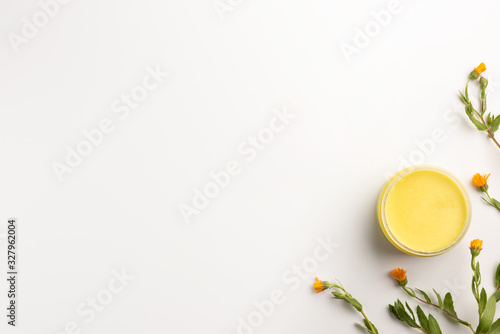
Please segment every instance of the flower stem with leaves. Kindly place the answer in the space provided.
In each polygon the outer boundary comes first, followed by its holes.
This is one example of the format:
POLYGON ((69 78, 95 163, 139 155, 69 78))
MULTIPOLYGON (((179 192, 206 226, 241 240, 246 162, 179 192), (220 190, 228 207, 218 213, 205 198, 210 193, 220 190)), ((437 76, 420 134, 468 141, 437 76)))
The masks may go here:
POLYGON ((480 320, 487 302, 487 296, 486 292, 484 288, 479 292, 481 280, 480 266, 476 259, 482 249, 482 240, 477 239, 473 241, 472 240, 470 249, 471 251, 471 268, 473 272, 472 283, 471 288, 474 296, 477 302, 478 306, 479 319, 480 320))
POLYGON ((393 305, 389 305, 389 309, 390 313, 394 315, 397 319, 405 323, 410 327, 418 329, 424 333, 431 334, 442 334, 440 327, 437 321, 431 314, 427 317, 423 311, 418 305, 417 310, 418 323, 417 323, 415 315, 413 311, 410 307, 406 301, 406 309, 402 302, 398 299, 393 305))
MULTIPOLYGON (((433 290, 437 298, 438 302, 434 303, 426 292, 419 289, 415 289, 422 295, 423 299, 418 296, 413 289, 407 286, 408 281, 406 275, 406 271, 399 268, 391 272, 392 276, 396 279, 400 287, 411 297, 425 304, 432 306, 441 310, 452 319, 463 325, 468 327, 474 334, 500 334, 500 319, 494 320, 496 308, 496 303, 500 301, 500 265, 498 266, 495 277, 496 292, 488 298, 485 288, 481 288, 481 279, 480 266, 476 259, 481 253, 483 241, 477 239, 472 241, 470 245, 471 259, 471 266, 473 273, 471 289, 478 305, 479 323, 475 330, 470 323, 458 317, 454 307, 453 299, 450 293, 446 294, 444 300, 436 290, 433 290)), ((410 327, 414 327, 412 323, 405 321, 410 327)))
POLYGON ((488 137, 492 139, 499 149, 500 147, 500 143, 495 139, 494 134, 500 127, 500 115, 495 116, 490 113, 489 112, 485 120, 484 115, 487 109, 486 98, 486 89, 488 85, 488 80, 480 75, 487 69, 483 62, 473 70, 470 74, 463 93, 459 91, 460 97, 465 106, 465 110, 468 117, 478 130, 487 132, 488 137), (476 80, 480 78, 479 82, 481 91, 480 98, 481 104, 479 112, 474 108, 470 99, 468 91, 470 80, 476 80))
POLYGON ((347 292, 340 282, 337 284, 326 281, 322 281, 316 278, 317 282, 312 285, 317 293, 329 289, 336 289, 332 293, 335 299, 344 300, 352 306, 361 314, 363 318, 364 326, 358 323, 355 323, 357 326, 363 329, 367 332, 371 334, 378 334, 378 331, 374 324, 369 320, 360 302, 354 298, 351 294, 347 292))
POLYGON ((391 272, 391 274, 397 281, 400 287, 411 297, 415 299, 424 304, 429 305, 441 310, 448 316, 457 322, 471 329, 474 334, 475 332, 471 324, 468 322, 459 318, 454 308, 454 305, 452 297, 450 293, 446 294, 444 300, 441 296, 436 290, 433 290, 437 298, 438 302, 437 304, 433 302, 429 295, 422 290, 418 289, 415 289, 422 295, 424 299, 420 298, 413 289, 407 286, 408 281, 406 275, 406 271, 399 268, 391 272))
MULTIPOLYGON (((396 279, 400 287, 411 297, 424 304, 431 306, 440 310, 453 320, 469 328, 473 334, 500 334, 500 319, 495 319, 496 305, 500 300, 500 265, 498 265, 495 275, 495 292, 488 298, 487 294, 485 289, 480 287, 481 283, 481 278, 480 267, 477 258, 480 254, 483 242, 478 239, 471 241, 470 247, 471 255, 471 267, 474 274, 472 278, 472 291, 478 305, 479 323, 476 329, 467 321, 459 317, 455 311, 453 299, 451 293, 447 293, 444 298, 435 290, 433 290, 437 298, 437 302, 433 302, 427 293, 419 289, 413 289, 407 286, 408 282, 405 270, 399 268, 391 272, 392 276, 396 279), (422 298, 414 292, 417 291, 422 297, 422 298)), ((432 314, 426 315, 419 305, 416 309, 416 314, 407 302, 403 303, 398 299, 393 305, 389 305, 389 311, 394 317, 409 326, 427 334, 442 334, 441 329, 436 319, 432 314)), ((355 324, 367 332, 373 334, 378 334, 378 330, 368 318, 364 311, 363 306, 339 283, 337 284, 326 281, 321 281, 316 277, 316 281, 313 285, 314 289, 319 292, 329 289, 335 289, 332 293, 335 299, 344 300, 357 310, 363 317, 364 326, 360 324, 355 324)))
POLYGON ((473 176, 472 180, 478 189, 480 191, 486 194, 488 198, 488 199, 482 197, 482 200, 487 204, 496 208, 500 211, 500 202, 494 198, 491 197, 488 192, 489 186, 487 183, 488 178, 491 174, 486 175, 486 174, 482 175, 478 173, 477 173, 473 176))

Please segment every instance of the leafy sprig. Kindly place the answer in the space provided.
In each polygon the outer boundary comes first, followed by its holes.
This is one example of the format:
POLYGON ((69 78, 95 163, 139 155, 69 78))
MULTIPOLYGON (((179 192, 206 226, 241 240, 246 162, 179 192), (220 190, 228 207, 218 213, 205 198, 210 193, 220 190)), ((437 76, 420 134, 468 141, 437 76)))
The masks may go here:
POLYGON ((435 303, 427 293, 420 289, 416 289, 419 293, 424 299, 417 296, 413 289, 407 287, 403 289, 407 292, 407 294, 413 298, 424 304, 440 309, 444 313, 453 320, 461 324, 470 328, 474 332, 472 325, 468 322, 460 318, 455 310, 454 306, 454 302, 451 293, 447 292, 444 298, 435 290, 433 291, 437 298, 437 303, 435 303))
MULTIPOLYGON (((477 259, 482 250, 483 241, 476 239, 470 243, 472 278, 471 289, 477 303, 479 319, 478 325, 475 329, 470 322, 458 316, 451 293, 446 293, 443 298, 440 293, 433 289, 433 294, 428 294, 423 290, 409 287, 407 275, 405 270, 398 268, 391 272, 392 275, 406 294, 423 304, 428 305, 440 310, 452 320, 469 328, 473 334, 500 334, 500 319, 495 319, 496 305, 500 300, 500 263, 497 268, 494 279, 496 291, 488 297, 486 290, 481 285, 482 280, 479 263, 477 259)), ((435 317, 431 314, 426 315, 419 305, 415 312, 406 301, 398 300, 392 304, 388 304, 389 312, 398 320, 413 328, 427 334, 443 334, 440 326, 435 317)), ((349 304, 363 316, 363 324, 355 323, 359 327, 370 334, 379 334, 378 330, 365 313, 362 304, 345 289, 340 282, 336 283, 331 283, 327 281, 321 281, 317 278, 313 286, 317 293, 329 289, 333 289, 332 294, 335 299, 343 300, 349 304)))
POLYGON ((405 323, 410 327, 418 329, 423 332, 429 334, 442 334, 441 329, 436 319, 430 314, 427 317, 419 305, 416 310, 417 311, 418 323, 417 322, 415 315, 413 311, 410 307, 406 301, 404 306, 402 302, 398 299, 393 305, 389 305, 389 309, 390 313, 394 315, 397 319, 405 323))
POLYGON ((478 173, 477 173, 473 176, 472 180, 478 189, 480 191, 486 194, 487 198, 481 197, 482 200, 487 204, 496 208, 500 211, 500 201, 497 200, 489 195, 489 186, 487 183, 488 178, 491 174, 486 175, 486 174, 482 175, 478 173))
POLYGON ((488 80, 480 75, 487 69, 483 62, 473 70, 470 74, 463 93, 459 91, 460 98, 465 107, 465 111, 468 117, 478 130, 487 132, 489 138, 490 138, 494 141, 498 148, 500 148, 500 143, 495 139, 494 135, 500 126, 500 115, 496 116, 490 113, 485 117, 485 113, 487 109, 486 96, 487 95, 486 91, 488 84, 488 80), (480 93, 480 99, 481 103, 479 111, 475 109, 469 97, 469 84, 471 80, 476 81, 479 77, 480 93))
POLYGON ((500 319, 494 322, 496 308, 496 304, 500 299, 500 264, 498 267, 495 276, 495 281, 496 289, 495 293, 488 298, 486 290, 481 287, 482 279, 480 269, 480 265, 477 259, 482 249, 483 241, 478 239, 472 241, 470 245, 471 257, 471 268, 473 272, 471 287, 472 292, 476 300, 478 306, 479 324, 475 330, 471 323, 460 318, 456 313, 453 300, 451 293, 447 293, 443 299, 437 291, 433 290, 438 302, 434 303, 427 293, 419 289, 413 289, 407 286, 408 280, 406 276, 406 271, 399 268, 395 270, 391 273, 403 290, 411 297, 425 304, 432 306, 441 310, 448 316, 457 322, 467 327, 475 334, 500 334, 500 319), (416 295, 415 290, 417 290, 423 299, 416 295))
POLYGON ((357 323, 355 325, 363 329, 367 332, 371 334, 377 334, 379 333, 377 329, 374 324, 370 321, 364 311, 362 304, 356 299, 344 288, 340 282, 336 283, 331 283, 328 281, 321 281, 316 277, 317 282, 314 283, 313 286, 316 292, 320 292, 329 289, 336 289, 332 293, 335 299, 343 300, 349 304, 361 314, 363 318, 364 325, 357 323))

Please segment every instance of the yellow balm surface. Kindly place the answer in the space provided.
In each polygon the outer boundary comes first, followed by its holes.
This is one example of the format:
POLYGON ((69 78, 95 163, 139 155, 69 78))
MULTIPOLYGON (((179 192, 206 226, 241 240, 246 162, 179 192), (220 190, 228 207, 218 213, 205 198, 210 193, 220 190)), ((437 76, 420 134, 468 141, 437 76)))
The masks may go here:
POLYGON ((428 170, 418 170, 405 175, 394 184, 387 197, 385 205, 385 215, 387 227, 395 238, 402 244, 414 250, 421 252, 431 252, 441 250, 451 245, 460 237, 466 225, 467 219, 467 209, 466 200, 463 193, 457 184, 449 177, 439 172, 428 170))

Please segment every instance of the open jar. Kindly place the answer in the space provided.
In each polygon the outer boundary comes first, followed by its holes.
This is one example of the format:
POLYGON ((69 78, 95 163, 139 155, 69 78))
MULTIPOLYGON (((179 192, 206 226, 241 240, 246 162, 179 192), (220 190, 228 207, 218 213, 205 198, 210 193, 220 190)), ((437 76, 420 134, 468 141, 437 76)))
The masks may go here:
POLYGON ((452 249, 463 239, 470 225, 471 219, 471 203, 466 189, 456 176, 442 168, 430 165, 419 165, 402 170, 387 182, 381 192, 378 203, 378 218, 380 226, 385 236, 395 247, 408 254, 425 257, 440 255, 452 249))

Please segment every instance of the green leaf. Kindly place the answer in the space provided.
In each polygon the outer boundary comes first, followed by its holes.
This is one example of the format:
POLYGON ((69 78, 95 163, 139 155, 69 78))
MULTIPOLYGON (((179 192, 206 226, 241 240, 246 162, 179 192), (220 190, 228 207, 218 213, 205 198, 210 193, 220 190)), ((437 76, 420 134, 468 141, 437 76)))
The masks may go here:
POLYGON ((429 326, 429 322, 425 314, 419 305, 417 308, 417 314, 421 327, 428 332, 430 331, 429 326))
POLYGON ((495 315, 496 307, 496 298, 492 296, 493 297, 490 297, 486 305, 486 307, 482 316, 476 331, 477 334, 483 333, 487 333, 491 327, 495 315))
POLYGON ((495 282, 496 288, 499 288, 500 286, 500 263, 499 266, 497 268, 495 278, 495 282))
POLYGON ((469 322, 461 320, 457 322, 459 322, 459 323, 469 327, 471 326, 469 322))
POLYGON ((371 333, 371 331, 369 329, 358 323, 355 323, 355 325, 361 328, 369 333, 371 333))
MULTIPOLYGON (((431 299, 430 298, 423 290, 417 289, 416 289, 425 299, 428 303, 432 303, 431 299)), ((500 269, 500 266, 499 267, 500 269)))
POLYGON ((350 297, 346 297, 345 300, 354 307, 357 311, 361 312, 363 309, 361 304, 354 298, 350 297))
POLYGON ((429 315, 429 330, 430 334, 442 334, 442 332, 438 323, 436 319, 431 315, 429 315))
POLYGON ((338 299, 345 300, 346 296, 345 298, 345 295, 338 291, 333 291, 332 293, 334 297, 334 298, 338 299))
POLYGON ((459 91, 461 101, 465 104, 469 103, 468 102, 468 101, 464 95, 463 95, 461 91, 459 91))
POLYGON ((390 304, 388 305, 390 313, 394 315, 398 320, 403 321, 399 316, 398 311, 397 313, 396 307, 390 304))
POLYGON ((434 289, 433 290, 437 297, 439 306, 442 310, 443 308, 443 302, 441 297, 439 293, 434 289))
MULTIPOLYGON (((475 279, 475 275, 473 275, 471 286, 472 292, 478 302, 479 302, 479 296, 475 295, 477 294, 476 289, 475 279)), ((484 201, 484 198, 483 199, 484 201)))
POLYGON ((355 325, 361 328, 367 332, 372 334, 376 334, 373 332, 368 328, 358 323, 355 323, 355 325))
POLYGON ((486 123, 488 127, 491 127, 491 122, 492 124, 494 117, 490 114, 492 113, 489 113, 486 119, 486 123))
POLYGON ((488 297, 487 296, 486 290, 483 288, 481 291, 480 298, 480 302, 481 314, 482 316, 482 312, 483 314, 486 307, 488 297))
POLYGON ((418 324, 414 321, 406 311, 404 306, 403 305, 399 299, 396 304, 395 303, 397 314, 398 312, 399 319, 403 321, 409 326, 415 328, 419 328, 418 324))
POLYGON ((366 328, 368 332, 375 334, 378 334, 378 330, 373 323, 368 321, 369 320, 363 319, 364 323, 367 328, 366 328), (372 331, 368 328, 370 328, 370 324, 371 326, 374 330, 375 331, 372 331))
POLYGON ((495 207, 500 210, 500 202, 497 200, 493 198, 492 197, 492 201, 495 207))
POLYGON ((410 313, 413 320, 415 320, 415 316, 413 311, 410 307, 406 301, 405 305, 406 303, 406 306, 410 313))
POLYGON ((492 133, 495 133, 498 129, 500 125, 500 115, 497 116, 497 117, 492 120, 490 128, 492 133))
POLYGON ((498 321, 495 321, 488 332, 488 334, 500 334, 500 319, 496 320, 498 321))
POLYGON ((495 298, 497 303, 500 301, 500 290, 498 290, 493 294, 492 298, 495 298))
POLYGON ((476 127, 477 128, 482 131, 488 130, 488 127, 478 120, 476 118, 473 112, 473 108, 471 103, 470 102, 466 105, 465 110, 467 115, 471 121, 476 127))
POLYGON ((469 101, 465 106, 465 110, 468 115, 472 115, 474 110, 474 109, 471 103, 469 101))
POLYGON ((473 116, 475 115, 470 114, 468 115, 473 124, 475 125, 477 129, 481 131, 485 131, 488 130, 488 127, 479 121, 473 116))
POLYGON ((451 293, 447 293, 445 296, 444 301, 444 309, 456 317, 457 317, 457 314, 454 308, 454 305, 451 293))

